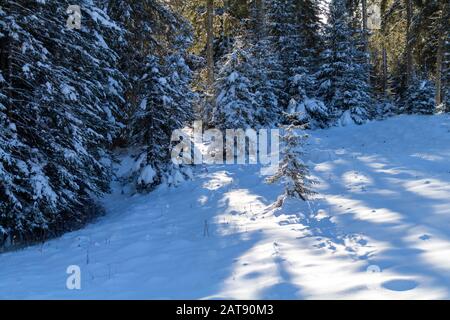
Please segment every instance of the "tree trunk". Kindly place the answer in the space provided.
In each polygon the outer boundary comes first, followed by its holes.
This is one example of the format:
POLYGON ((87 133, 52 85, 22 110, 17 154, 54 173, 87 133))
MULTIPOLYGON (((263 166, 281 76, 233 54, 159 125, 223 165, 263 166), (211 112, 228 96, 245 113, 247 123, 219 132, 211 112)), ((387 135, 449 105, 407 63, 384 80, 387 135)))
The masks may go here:
MULTIPOLYGON (((368 29, 368 19, 367 4, 367 0, 361 0, 362 6, 362 17, 363 37, 364 50, 366 57, 366 62, 368 66, 370 63, 369 41, 368 36, 369 38, 368 29)), ((370 70, 370 68, 367 73, 368 79, 369 84, 371 80, 370 70)))
POLYGON ((439 41, 437 53, 436 68, 436 83, 435 85, 436 89, 435 102, 436 106, 439 106, 442 102, 442 79, 443 51, 443 41, 442 36, 441 34, 438 40, 439 41))
POLYGON ((9 72, 9 43, 8 38, 9 37, 5 36, 1 38, 0 39, 0 71, 7 82, 9 79, 8 80, 9 72))
POLYGON ((263 4, 263 0, 255 0, 256 12, 256 29, 257 39, 259 40, 263 37, 264 29, 264 17, 263 4))
POLYGON ((383 44, 382 53, 382 64, 383 62, 382 69, 382 80, 383 90, 383 94, 386 98, 387 95, 388 89, 388 70, 387 55, 387 51, 385 45, 386 44, 383 44))
MULTIPOLYGON (((4 88, 6 92, 6 112, 10 117, 12 105, 12 68, 11 59, 12 45, 10 40, 10 36, 8 34, 1 38, 0 39, 0 70, 3 77, 6 83, 4 88)), ((2 86, 0 84, 0 89, 2 86)))
POLYGON ((386 13, 387 0, 383 0, 381 3, 381 8, 380 8, 382 20, 381 18, 381 23, 382 45, 382 80, 383 94, 386 98, 387 94, 388 88, 388 61, 386 43, 386 24, 385 11, 386 13))
POLYGON ((406 8, 406 58, 406 84, 407 88, 411 84, 413 72, 412 49, 412 36, 411 32, 412 16, 412 0, 405 0, 406 8))
POLYGON ((446 24, 447 24, 446 17, 446 10, 448 10, 445 4, 447 0, 440 0, 440 7, 441 15, 439 23, 439 27, 438 44, 436 62, 436 91, 435 102, 436 106, 442 105, 443 81, 443 72, 444 52, 444 48, 447 29, 446 24))
POLYGON ((214 59, 213 44, 214 36, 213 32, 214 12, 214 5, 213 0, 207 0, 207 12, 206 19, 207 41, 207 83, 210 90, 214 83, 214 59))
POLYGON ((362 6, 362 20, 363 32, 364 50, 367 55, 369 54, 368 43, 368 19, 367 4, 367 0, 361 0, 362 6))
POLYGON ((230 32, 229 32, 231 12, 230 11, 230 0, 225 0, 223 1, 224 7, 224 15, 222 27, 223 37, 225 40, 226 49, 230 47, 230 32))

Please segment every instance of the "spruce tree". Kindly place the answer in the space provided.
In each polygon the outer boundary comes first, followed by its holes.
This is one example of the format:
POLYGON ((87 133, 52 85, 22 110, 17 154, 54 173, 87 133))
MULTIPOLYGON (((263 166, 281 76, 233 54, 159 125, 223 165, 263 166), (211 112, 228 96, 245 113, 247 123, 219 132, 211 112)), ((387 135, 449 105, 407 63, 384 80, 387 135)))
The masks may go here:
POLYGON ((322 12, 321 6, 322 2, 321 0, 296 0, 297 8, 297 12, 298 30, 300 34, 300 38, 302 39, 302 49, 301 47, 302 56, 307 60, 308 66, 315 68, 319 62, 317 58, 321 51, 323 46, 323 40, 321 35, 321 31, 323 27, 320 16, 322 12))
POLYGON ((368 82, 368 71, 367 60, 361 45, 361 36, 352 29, 350 19, 345 4, 343 0, 332 0, 330 4, 328 18, 328 24, 325 30, 325 41, 326 47, 321 56, 322 64, 317 73, 318 85, 318 93, 327 105, 331 117, 339 121, 343 124, 350 122, 361 124, 371 117, 373 112, 370 86, 368 82))
POLYGON ((67 1, 39 1, 33 2, 18 0, 9 2, 7 7, 2 8, 0 30, 2 70, 1 96, 6 98, 6 105, 2 101, 2 138, 7 140, 2 158, 2 174, 4 178, 0 183, 1 212, 0 221, 3 232, 16 242, 25 242, 40 237, 45 238, 80 226, 98 213, 93 196, 108 191, 111 174, 108 148, 120 126, 121 111, 118 105, 122 98, 122 74, 116 69, 117 55, 107 44, 120 37, 123 32, 95 2, 86 0, 80 3, 83 18, 80 30, 66 28, 66 10, 71 3, 67 1))
POLYGON ((279 80, 282 66, 279 56, 269 39, 265 35, 252 46, 251 52, 253 61, 253 72, 252 81, 254 84, 256 109, 255 114, 255 127, 265 127, 277 124, 280 120, 282 112, 282 107, 279 98, 283 89, 283 83, 279 80))
POLYGON ((406 93, 407 98, 406 104, 407 108, 406 112, 412 114, 433 114, 435 111, 435 88, 433 82, 427 79, 414 78, 411 84, 406 93))
POLYGON ((298 119, 299 122, 309 122, 311 126, 318 126, 327 115, 321 112, 320 101, 314 99, 316 82, 314 75, 318 65, 318 56, 322 47, 320 14, 319 3, 307 0, 297 0, 275 1, 268 0, 267 5, 267 21, 269 38, 279 55, 282 73, 276 79, 281 82, 282 89, 279 95, 280 103, 285 111, 288 106, 289 110, 302 109, 301 115, 302 119, 298 119), (305 105, 310 106, 311 111, 307 108, 301 107, 305 105))
POLYGON ((249 128, 253 127, 256 121, 256 105, 254 89, 254 84, 252 81, 253 70, 252 57, 243 43, 242 39, 237 39, 232 52, 225 57, 223 65, 217 76, 216 87, 217 94, 213 114, 213 123, 218 127, 223 129, 234 128, 249 128))
POLYGON ((278 98, 282 107, 285 111, 290 99, 289 92, 289 81, 296 73, 295 68, 300 65, 301 58, 302 43, 299 31, 299 26, 297 14, 296 0, 266 0, 266 18, 268 38, 271 41, 272 45, 278 53, 282 68, 281 72, 276 80, 281 83, 282 89, 278 98))
POLYGON ((118 20, 128 31, 122 41, 117 43, 117 50, 122 58, 120 68, 125 75, 127 84, 123 109, 127 110, 127 127, 122 134, 125 141, 125 146, 132 146, 139 151, 136 156, 136 169, 129 178, 136 186, 139 191, 150 190, 163 181, 170 166, 170 141, 173 130, 181 128, 192 118, 192 109, 195 98, 191 89, 192 72, 186 60, 190 57, 187 50, 191 43, 191 28, 187 22, 163 3, 155 0, 135 1, 112 0, 109 9, 110 14, 118 20))
MULTIPOLYGON (((281 139, 282 147, 281 155, 282 157, 278 170, 274 175, 266 179, 266 182, 270 184, 281 181, 284 186, 284 192, 278 199, 276 203, 276 207, 281 207, 286 200, 290 198, 296 198, 305 201, 314 193, 311 188, 314 181, 309 178, 309 170, 306 164, 302 162, 301 158, 303 154, 302 148, 308 136, 306 134, 300 133, 305 127, 293 125, 292 123, 284 127, 284 132, 281 139)), ((291 123, 300 117, 295 114, 285 115, 291 123)))
POLYGON ((139 162, 137 170, 132 177, 139 190, 148 190, 161 183, 170 166, 170 139, 174 130, 183 128, 192 118, 192 105, 195 98, 190 88, 191 71, 180 53, 175 53, 163 59, 155 56, 148 56, 145 68, 145 73, 140 80, 143 89, 139 107, 134 114, 130 126, 130 133, 131 141, 134 146, 140 146, 142 150, 137 157, 139 162), (149 172, 153 172, 150 178, 149 172))

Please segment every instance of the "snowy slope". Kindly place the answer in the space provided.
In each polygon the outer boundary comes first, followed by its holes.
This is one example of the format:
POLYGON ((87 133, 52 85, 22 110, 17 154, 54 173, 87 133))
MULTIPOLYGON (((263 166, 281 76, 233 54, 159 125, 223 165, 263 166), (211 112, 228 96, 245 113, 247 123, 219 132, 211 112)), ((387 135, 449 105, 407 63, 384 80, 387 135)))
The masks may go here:
POLYGON ((257 166, 212 166, 196 168, 196 179, 175 188, 162 187, 148 195, 129 196, 116 186, 115 193, 106 198, 107 215, 82 230, 70 233, 42 245, 0 255, 0 298, 207 298, 266 298, 271 299, 358 298, 412 298, 417 299, 450 298, 450 116, 404 116, 360 126, 352 126, 311 132, 308 158, 313 174, 321 183, 317 186, 320 196, 310 203, 290 202, 282 211, 270 212, 267 208, 281 191, 281 187, 264 184, 257 166), (82 290, 66 290, 66 267, 79 264, 82 274, 82 290))

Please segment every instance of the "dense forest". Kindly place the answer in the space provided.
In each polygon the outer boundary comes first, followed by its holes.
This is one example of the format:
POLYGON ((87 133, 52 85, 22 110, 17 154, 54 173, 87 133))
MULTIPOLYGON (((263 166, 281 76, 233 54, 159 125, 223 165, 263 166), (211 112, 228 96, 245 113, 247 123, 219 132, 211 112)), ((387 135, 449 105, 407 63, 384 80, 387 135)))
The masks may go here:
POLYGON ((198 120, 216 128, 268 128, 294 124, 312 129, 366 122, 399 114, 428 114, 449 112, 450 20, 450 2, 443 0, 174 0, 78 0, 82 15, 75 18, 69 8, 73 1, 59 0, 2 0, 0 7, 0 246, 43 240, 80 227, 103 211, 97 202, 99 196, 109 191, 116 150, 131 150, 138 164, 126 183, 133 185, 137 192, 149 192, 162 183, 172 184, 188 173, 170 161, 171 136, 173 131, 198 120), (80 27, 70 27, 71 19, 80 18, 80 27))

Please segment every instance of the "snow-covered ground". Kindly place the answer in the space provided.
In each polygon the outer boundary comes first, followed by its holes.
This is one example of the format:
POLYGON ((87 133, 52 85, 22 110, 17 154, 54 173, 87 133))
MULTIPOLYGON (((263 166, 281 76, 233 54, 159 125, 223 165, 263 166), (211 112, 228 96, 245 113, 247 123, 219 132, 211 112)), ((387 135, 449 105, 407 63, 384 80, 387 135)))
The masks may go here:
POLYGON ((450 116, 404 116, 360 126, 352 126, 312 132, 307 156, 313 174, 320 183, 316 187, 320 197, 308 203, 291 202, 281 211, 266 210, 282 190, 280 186, 266 185, 257 166, 219 166, 197 167, 195 179, 176 188, 162 187, 148 195, 129 196, 117 188, 115 193, 106 198, 107 215, 82 230, 70 233, 41 245, 0 255, 0 298, 132 298, 145 299, 156 298, 317 299, 334 298, 343 299, 396 298, 415 299, 450 298, 450 116), (66 285, 68 265, 78 265, 81 269, 81 290, 67 290, 66 285))

